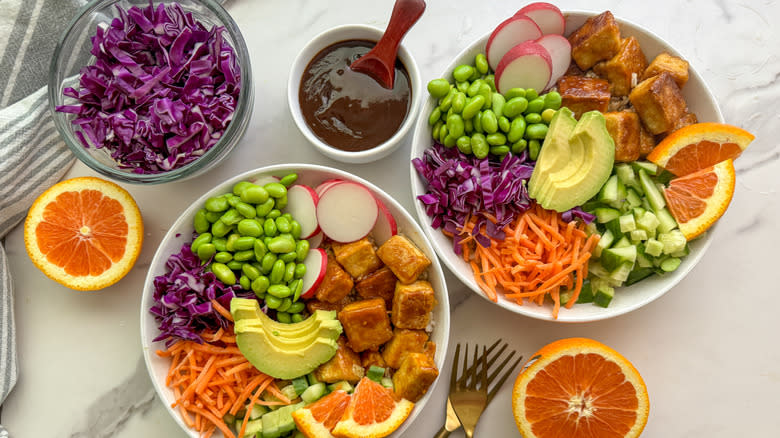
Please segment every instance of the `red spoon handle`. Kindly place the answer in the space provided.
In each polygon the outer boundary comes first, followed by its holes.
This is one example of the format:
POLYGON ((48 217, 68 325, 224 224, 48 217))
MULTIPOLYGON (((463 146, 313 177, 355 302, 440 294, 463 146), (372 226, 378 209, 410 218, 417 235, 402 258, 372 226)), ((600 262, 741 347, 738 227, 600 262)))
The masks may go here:
POLYGON ((378 57, 383 60, 388 67, 392 69, 394 64, 398 47, 404 36, 424 12, 426 5, 424 0, 396 0, 389 23, 384 34, 372 51, 378 57))

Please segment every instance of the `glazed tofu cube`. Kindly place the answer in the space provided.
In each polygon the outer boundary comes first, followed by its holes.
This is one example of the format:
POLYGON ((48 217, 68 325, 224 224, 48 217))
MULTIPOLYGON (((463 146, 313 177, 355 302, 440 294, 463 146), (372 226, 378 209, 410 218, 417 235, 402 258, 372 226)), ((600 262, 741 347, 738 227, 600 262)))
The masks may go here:
POLYGON ((405 284, 409 284, 413 282, 430 266, 431 262, 424 253, 417 248, 410 240, 403 236, 399 235, 395 235, 389 239, 377 250, 377 254, 384 264, 389 267, 401 283, 405 284))
POLYGON ((640 122, 640 139, 639 144, 640 158, 644 158, 653 150, 656 145, 655 137, 647 131, 644 126, 640 122))
POLYGON ((571 56, 581 70, 585 71, 594 66, 597 62, 609 59, 616 55, 620 47, 621 40, 619 27, 610 11, 606 11, 600 15, 588 18, 584 24, 569 36, 569 41, 571 45, 571 56))
POLYGON ((597 110, 602 112, 606 112, 609 104, 611 95, 609 89, 609 83, 603 79, 580 76, 563 76, 557 83, 558 90, 562 98, 562 106, 569 108, 577 118, 586 112, 593 110, 597 110))
POLYGON ((402 361, 407 354, 414 352, 421 353, 425 353, 425 346, 428 340, 428 335, 425 331, 421 330, 400 329, 396 328, 392 339, 386 344, 382 353, 385 362, 391 367, 396 369, 400 367, 402 361))
POLYGON ((380 352, 368 350, 361 353, 360 355, 363 368, 368 369, 372 365, 384 368, 387 368, 387 365, 380 352))
POLYGON ((333 303, 317 300, 319 299, 310 299, 306 301, 306 307, 309 312, 313 313, 317 310, 339 311, 345 306, 355 300, 347 296, 341 300, 337 302, 333 303))
POLYGON ((332 248, 337 261, 352 277, 357 278, 361 277, 378 269, 382 266, 382 262, 377 256, 372 243, 366 237, 357 241, 346 244, 333 244, 332 248))
POLYGON ((343 336, 338 339, 338 348, 335 355, 327 362, 318 367, 314 372, 315 377, 320 381, 328 383, 332 383, 345 380, 351 383, 356 383, 364 376, 365 371, 362 366, 360 356, 351 349, 347 344, 343 336))
POLYGON ((395 327, 411 329, 425 329, 430 321, 431 313, 436 303, 433 289, 430 283, 426 281, 418 281, 408 285, 397 283, 392 306, 392 322, 395 327))
POLYGON ((410 353, 405 356, 400 367, 393 376, 394 392, 399 396, 416 403, 425 393, 438 376, 439 372, 433 360, 425 354, 421 353, 410 353))
POLYGON ((429 356, 430 359, 433 360, 435 359, 436 347, 436 343, 432 341, 428 341, 425 345, 423 353, 429 356))
POLYGON ((687 113, 677 120, 673 127, 672 132, 678 129, 697 123, 697 116, 693 113, 687 113))
POLYGON ((604 114, 606 122, 606 127, 615 144, 615 154, 614 158, 616 162, 629 162, 636 161, 640 155, 640 134, 641 124, 637 114, 630 111, 622 111, 618 112, 609 112, 604 114))
POLYGON ((363 277, 355 283, 355 288, 359 296, 364 299, 377 298, 383 298, 388 308, 391 306, 397 280, 397 278, 389 268, 385 266, 363 277))
POLYGON ((632 76, 636 84, 647 67, 647 60, 638 43, 634 37, 622 39, 618 53, 613 57, 606 61, 600 62, 593 67, 594 72, 608 81, 610 85, 611 95, 620 97, 628 95, 632 87, 632 76))
POLYGON ((350 346, 354 351, 359 352, 370 349, 375 350, 392 338, 393 335, 384 300, 379 298, 353 302, 344 307, 338 314, 338 318, 342 325, 350 346))
POLYGON ((642 82, 630 92, 629 98, 644 125, 651 134, 656 135, 671 132, 678 120, 688 113, 687 105, 676 83, 669 73, 664 72, 642 82))
POLYGON ((644 80, 652 77, 658 75, 663 72, 667 72, 672 76, 679 88, 682 88, 688 80, 689 76, 689 63, 682 59, 664 52, 660 54, 648 65, 640 79, 644 80))
POLYGON ((328 259, 325 276, 322 282, 314 294, 318 300, 333 303, 337 303, 347 296, 351 291, 354 285, 352 277, 340 266, 332 255, 328 254, 328 259))

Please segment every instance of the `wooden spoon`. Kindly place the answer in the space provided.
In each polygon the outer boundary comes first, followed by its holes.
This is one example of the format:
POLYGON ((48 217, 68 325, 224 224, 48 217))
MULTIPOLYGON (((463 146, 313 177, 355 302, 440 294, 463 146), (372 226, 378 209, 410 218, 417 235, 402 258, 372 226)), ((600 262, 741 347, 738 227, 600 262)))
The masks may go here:
POLYGON ((389 23, 385 32, 374 48, 351 64, 350 68, 354 71, 369 75, 383 87, 387 89, 392 89, 394 84, 394 71, 398 48, 403 37, 424 12, 426 5, 424 0, 396 0, 389 23))

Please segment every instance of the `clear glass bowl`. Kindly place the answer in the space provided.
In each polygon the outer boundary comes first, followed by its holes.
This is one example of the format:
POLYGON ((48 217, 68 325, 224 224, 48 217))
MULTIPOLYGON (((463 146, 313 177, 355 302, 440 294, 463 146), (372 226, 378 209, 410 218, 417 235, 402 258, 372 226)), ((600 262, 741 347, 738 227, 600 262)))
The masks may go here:
MULTIPOLYGON (((79 70, 84 66, 94 63, 94 56, 90 54, 92 38, 99 23, 108 23, 118 15, 117 6, 127 9, 133 6, 144 7, 149 5, 149 0, 93 0, 80 10, 58 42, 50 67, 48 92, 50 113, 61 136, 74 154, 85 164, 106 177, 123 182, 142 184, 154 184, 192 178, 212 168, 222 161, 237 144, 246 130, 252 113, 254 96, 250 61, 247 46, 235 22, 217 0, 177 0, 184 10, 192 13, 194 18, 209 28, 214 25, 225 27, 223 37, 233 46, 240 68, 242 85, 234 114, 221 139, 205 153, 193 162, 166 172, 151 174, 134 173, 129 169, 121 168, 105 149, 85 148, 74 133, 76 129, 71 123, 75 115, 54 111, 57 105, 72 104, 76 101, 63 95, 63 88, 70 86, 78 89, 79 70)), ((155 1, 155 6, 161 2, 155 1)))

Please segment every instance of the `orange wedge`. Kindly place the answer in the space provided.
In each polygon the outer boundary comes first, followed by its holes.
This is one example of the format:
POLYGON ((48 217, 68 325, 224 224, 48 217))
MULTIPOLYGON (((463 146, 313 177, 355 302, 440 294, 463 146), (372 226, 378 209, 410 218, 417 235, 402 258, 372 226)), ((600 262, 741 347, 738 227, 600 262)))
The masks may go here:
POLYGON ((682 128, 670 134, 657 145, 647 157, 648 160, 662 167, 677 176, 683 176, 714 165, 727 159, 736 159, 755 137, 750 133, 740 128, 728 124, 710 123, 696 123, 682 128))
POLYGON ((533 362, 522 371, 515 382, 512 395, 513 416, 523 438, 584 438, 601 437, 622 438, 639 437, 646 424, 649 411, 649 401, 646 386, 640 374, 628 360, 614 350, 594 340, 582 338, 570 338, 552 342, 530 357, 533 362))
POLYGON ((735 187, 735 170, 731 159, 727 159, 711 167, 671 180, 664 193, 669 209, 677 222, 682 233, 689 241, 703 233, 724 214, 733 196, 735 187))
POLYGON ((357 385, 345 412, 341 419, 336 425, 332 431, 333 436, 339 438, 381 438, 391 434, 405 421, 414 407, 414 403, 405 399, 398 400, 392 390, 364 377, 357 385))
POLYGON ((315 402, 293 412, 292 416, 298 430, 304 434, 307 438, 333 438, 331 432, 341 418, 349 403, 351 396, 342 390, 337 390, 323 397, 315 402))
POLYGON ((143 226, 140 212, 131 195, 117 184, 96 177, 81 177, 63 181, 51 187, 37 198, 30 209, 24 225, 25 246, 33 263, 50 278, 69 288, 79 290, 98 290, 114 284, 130 271, 140 253, 143 237, 143 226))

